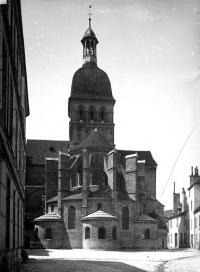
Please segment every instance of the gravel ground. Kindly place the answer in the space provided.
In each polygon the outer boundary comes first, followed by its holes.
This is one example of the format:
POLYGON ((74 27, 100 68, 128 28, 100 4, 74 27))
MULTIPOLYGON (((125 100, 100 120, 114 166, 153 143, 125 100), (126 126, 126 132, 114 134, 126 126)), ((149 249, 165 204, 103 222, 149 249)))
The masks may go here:
POLYGON ((164 264, 163 269, 164 272, 175 272, 173 271, 180 272, 200 272, 200 253, 199 251, 199 256, 181 258, 177 260, 172 260, 164 264))

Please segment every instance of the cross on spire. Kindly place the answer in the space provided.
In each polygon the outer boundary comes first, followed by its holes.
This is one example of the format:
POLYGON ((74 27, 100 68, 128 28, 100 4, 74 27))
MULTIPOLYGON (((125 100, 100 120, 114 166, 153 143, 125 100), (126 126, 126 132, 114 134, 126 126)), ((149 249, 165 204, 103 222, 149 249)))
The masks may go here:
POLYGON ((93 14, 91 12, 92 4, 90 4, 89 7, 89 14, 88 12, 89 18, 89 27, 91 27, 91 17, 93 14))

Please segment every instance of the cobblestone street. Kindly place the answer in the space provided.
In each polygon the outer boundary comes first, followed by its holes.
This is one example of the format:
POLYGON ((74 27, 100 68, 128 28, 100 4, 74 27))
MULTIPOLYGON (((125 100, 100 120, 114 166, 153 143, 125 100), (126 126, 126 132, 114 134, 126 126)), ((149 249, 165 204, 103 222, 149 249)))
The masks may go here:
POLYGON ((83 250, 44 250, 42 249, 38 250, 28 250, 29 260, 27 264, 23 264, 22 267, 21 272, 54 272, 52 271, 61 272, 86 272, 90 271, 101 272, 143 272, 147 271, 167 272, 200 272, 200 251, 191 249, 179 250, 148 251, 143 252, 141 251, 105 251, 83 250))

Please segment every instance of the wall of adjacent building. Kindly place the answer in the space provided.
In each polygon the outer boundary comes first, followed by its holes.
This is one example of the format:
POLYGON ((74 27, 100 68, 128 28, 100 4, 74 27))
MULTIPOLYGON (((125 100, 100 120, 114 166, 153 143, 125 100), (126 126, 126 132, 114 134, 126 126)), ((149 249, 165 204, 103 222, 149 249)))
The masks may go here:
POLYGON ((194 246, 196 249, 200 249, 200 210, 194 214, 195 221, 194 230, 194 246))
POLYGON ((15 259, 17 254, 20 254, 24 244, 24 207, 25 201, 24 197, 25 175, 25 149, 26 141, 25 137, 26 123, 26 118, 29 114, 26 69, 24 47, 22 24, 20 0, 11 0, 5 5, 0 5, 0 229, 0 270, 4 271, 6 265, 10 271, 16 271, 16 265, 15 259))
POLYGON ((187 231, 187 222, 186 211, 185 213, 181 213, 176 215, 175 217, 170 219, 168 223, 168 248, 174 248, 187 247, 188 242, 187 231))

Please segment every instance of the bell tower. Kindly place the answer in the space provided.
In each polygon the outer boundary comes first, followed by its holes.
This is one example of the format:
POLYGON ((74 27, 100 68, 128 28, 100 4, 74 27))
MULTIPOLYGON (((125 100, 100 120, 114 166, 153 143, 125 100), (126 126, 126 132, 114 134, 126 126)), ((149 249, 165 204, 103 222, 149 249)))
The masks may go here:
MULTIPOLYGON (((90 9, 89 12, 89 26, 82 39, 81 42, 83 46, 83 63, 89 62, 97 64, 97 52, 96 48, 98 43, 98 41, 94 32, 91 27, 91 14, 92 16, 90 9)), ((91 6, 88 7, 91 8, 91 6)))
POLYGON ((110 81, 106 73, 97 66, 97 48, 98 40, 94 32, 91 27, 91 13, 89 9, 89 26, 84 35, 81 41, 83 48, 83 64, 81 68, 76 71, 73 77, 71 89, 71 92, 68 103, 68 115, 70 119, 69 126, 69 132, 70 146, 71 148, 79 144, 96 128, 107 140, 110 144, 114 146, 114 125, 113 120, 115 99, 113 97, 110 81))

